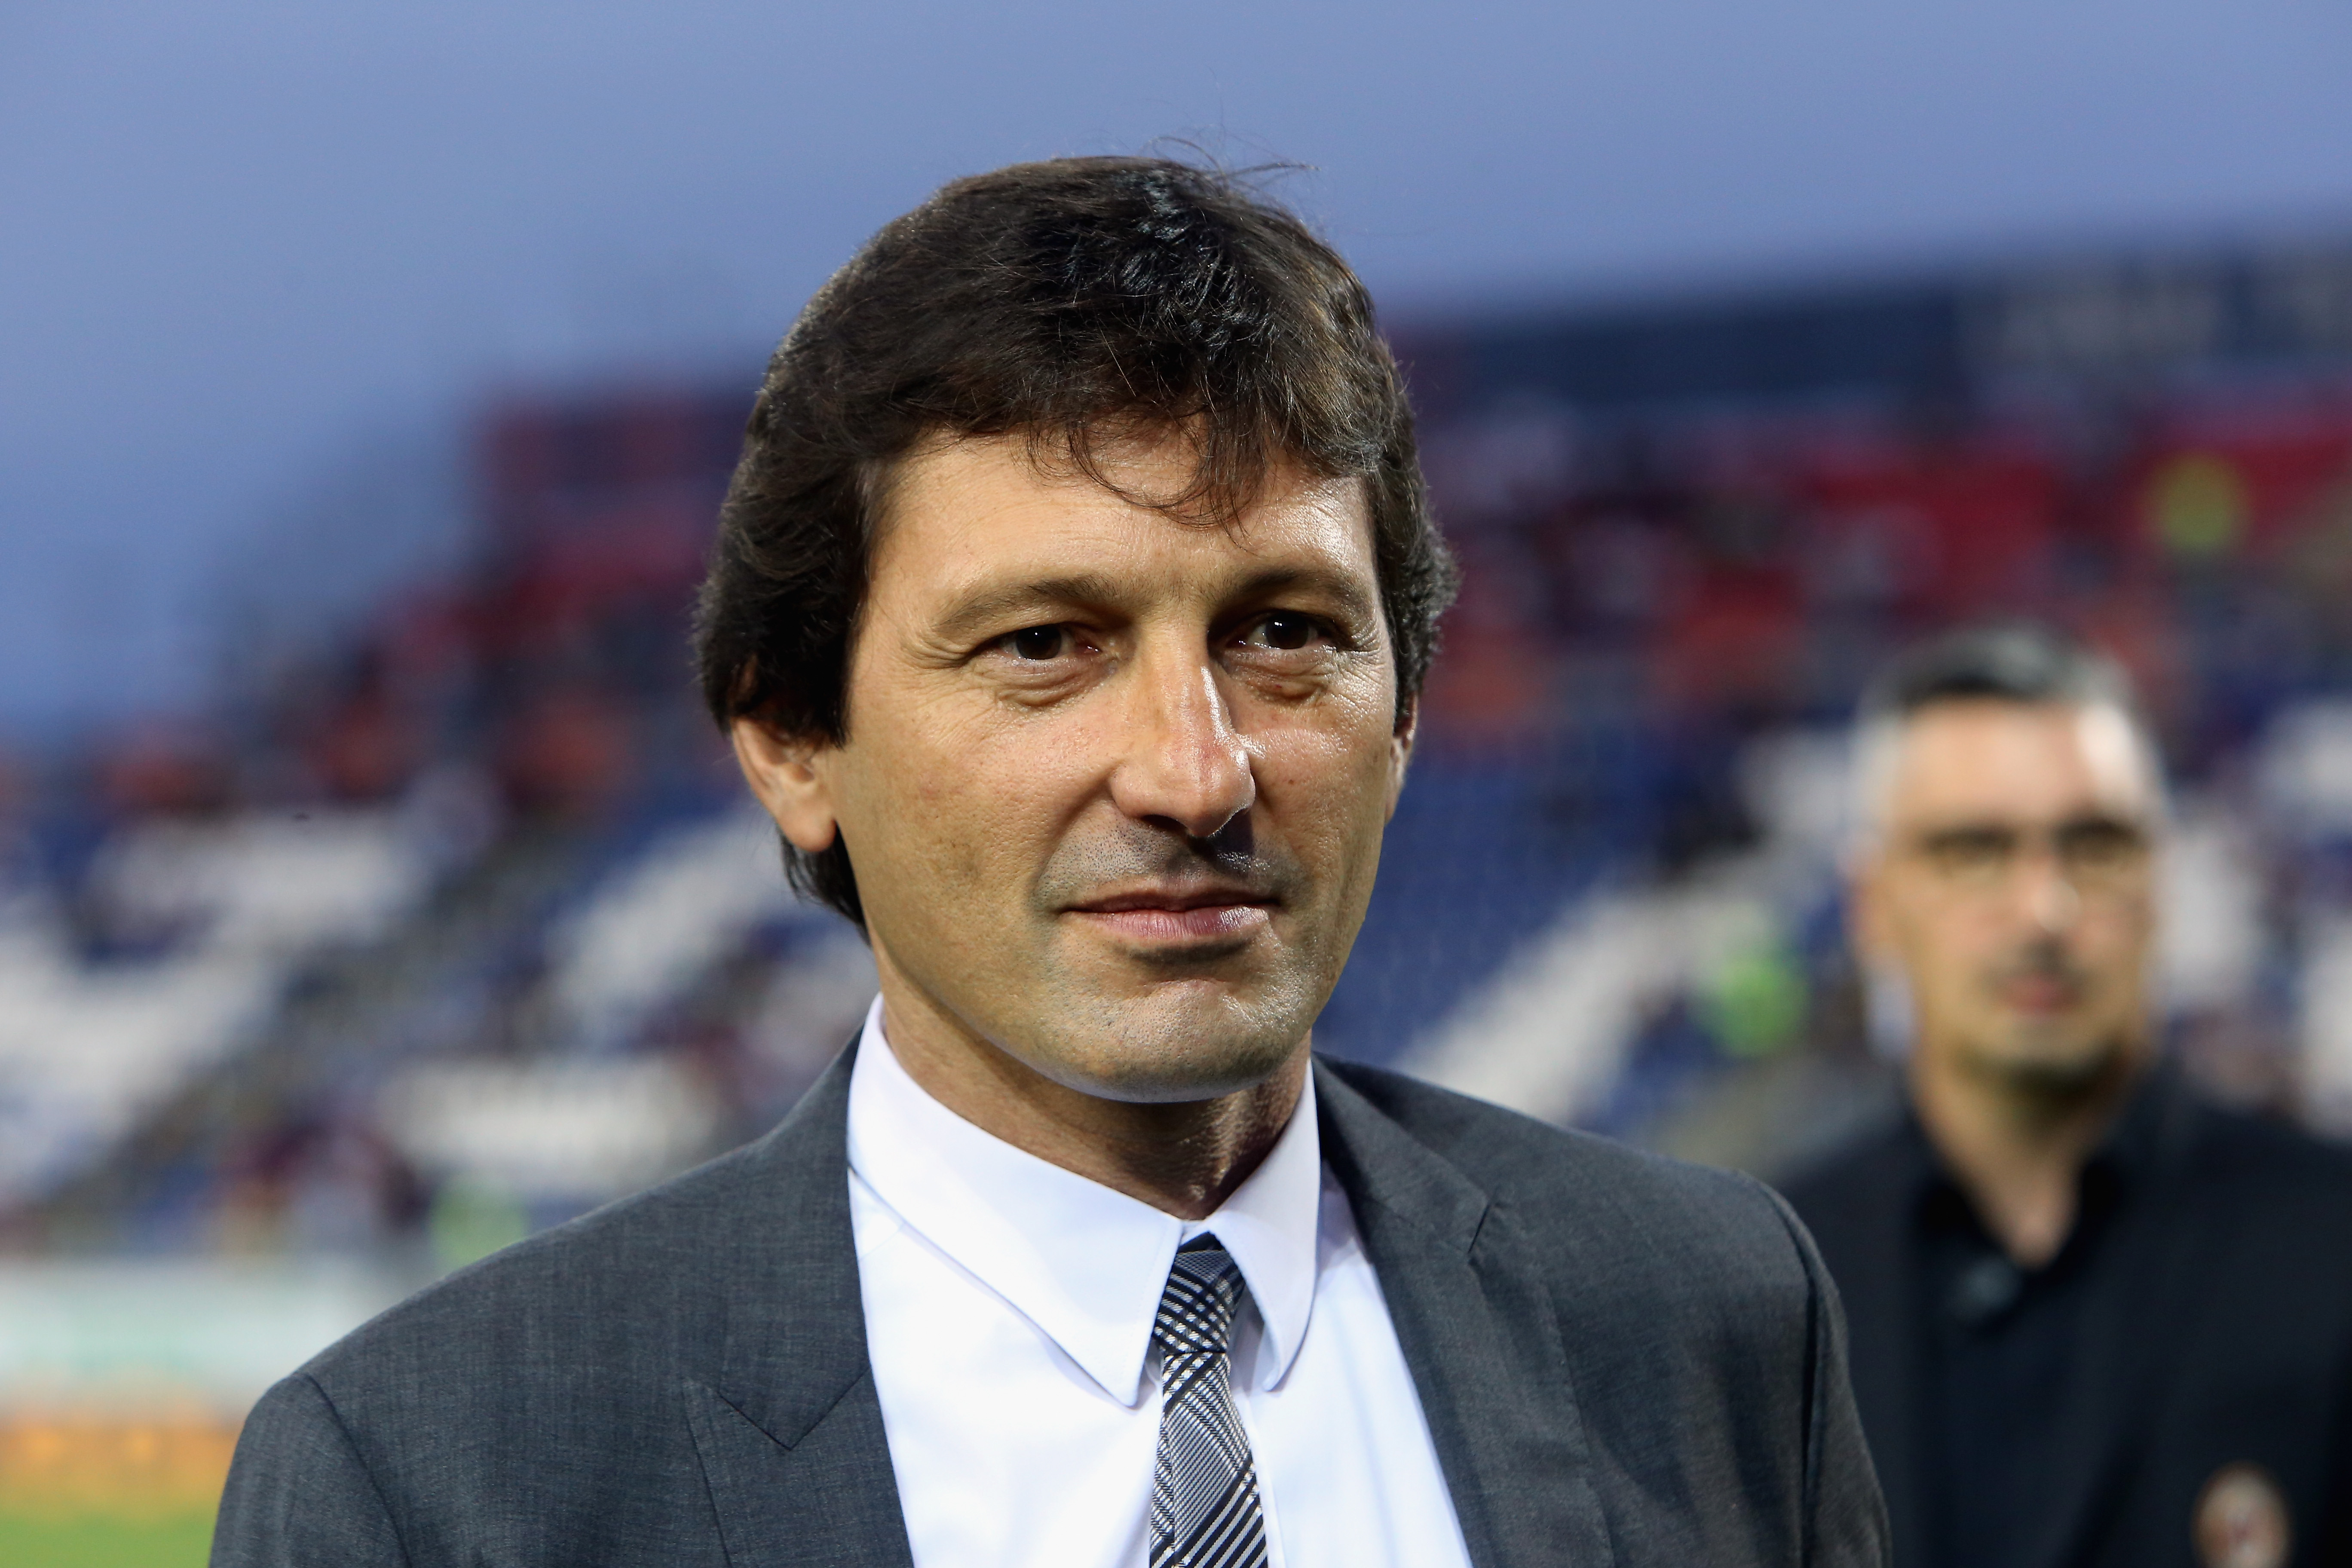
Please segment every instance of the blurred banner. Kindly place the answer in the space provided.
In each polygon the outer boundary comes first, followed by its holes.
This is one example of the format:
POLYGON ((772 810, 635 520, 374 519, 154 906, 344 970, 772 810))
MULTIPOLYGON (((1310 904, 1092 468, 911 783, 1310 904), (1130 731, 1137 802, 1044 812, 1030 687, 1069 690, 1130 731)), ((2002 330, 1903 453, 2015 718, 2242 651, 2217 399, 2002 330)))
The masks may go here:
POLYGON ((12 1564, 201 1563, 240 1421, 258 1394, 295 1364, 423 1281, 383 1267, 345 1260, 294 1259, 268 1262, 188 1258, 96 1259, 14 1258, 0 1268, 0 1556, 12 1564))

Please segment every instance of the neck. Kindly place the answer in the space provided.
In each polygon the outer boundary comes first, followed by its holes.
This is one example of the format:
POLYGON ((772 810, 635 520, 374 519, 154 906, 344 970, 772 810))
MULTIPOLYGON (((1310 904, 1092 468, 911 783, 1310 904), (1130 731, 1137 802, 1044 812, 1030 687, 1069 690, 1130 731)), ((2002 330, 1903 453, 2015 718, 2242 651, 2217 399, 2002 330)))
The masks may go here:
POLYGON ((2005 1070, 1969 1059, 1965 1051, 1933 1048, 1923 1041, 1911 1074, 1914 1103, 1929 1139, 1997 1241, 2022 1267, 2039 1267, 2055 1256, 2074 1226, 2080 1173, 2139 1073, 2143 1055, 2137 1047, 2116 1048, 2093 1073, 2065 1079, 2005 1070))
POLYGON ((885 1032, 894 1056, 920 1088, 965 1121, 1031 1154, 1183 1219, 1207 1218, 1257 1168, 1286 1128, 1305 1089, 1309 1056, 1306 1039, 1278 1070, 1255 1084, 1209 1099, 1173 1102, 1118 1100, 1070 1088, 919 1004, 902 1007, 885 989, 885 1032))

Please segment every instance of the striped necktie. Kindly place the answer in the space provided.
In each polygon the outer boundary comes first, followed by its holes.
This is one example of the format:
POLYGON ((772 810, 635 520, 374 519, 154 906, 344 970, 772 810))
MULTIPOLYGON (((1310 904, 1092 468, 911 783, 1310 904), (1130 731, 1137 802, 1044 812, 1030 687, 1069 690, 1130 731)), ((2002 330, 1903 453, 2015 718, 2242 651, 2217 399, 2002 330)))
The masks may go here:
POLYGON ((1150 1568, 1262 1568, 1267 1558, 1254 1459, 1233 1399, 1230 1384, 1229 1345, 1232 1325, 1245 1287, 1237 1265, 1212 1234, 1184 1244, 1176 1255, 1155 1322, 1154 1338, 1161 1352, 1162 1415, 1153 1492, 1150 1568))

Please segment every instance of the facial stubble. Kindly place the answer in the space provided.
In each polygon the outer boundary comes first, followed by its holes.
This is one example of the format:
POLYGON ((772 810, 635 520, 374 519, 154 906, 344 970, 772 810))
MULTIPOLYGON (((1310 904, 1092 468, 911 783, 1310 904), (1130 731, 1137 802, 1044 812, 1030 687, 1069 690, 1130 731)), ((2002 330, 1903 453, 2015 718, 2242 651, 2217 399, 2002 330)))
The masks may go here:
POLYGON ((1331 944, 1343 953, 1361 911, 1317 906, 1313 879, 1296 858, 1255 834, 1245 815, 1213 839, 1186 838, 1130 823, 1107 835, 1070 840, 1050 859, 1031 894, 1032 916, 1048 934, 1045 979, 1054 993, 1034 1015, 1047 1036, 1017 1054, 1069 1088, 1133 1102, 1174 1102, 1214 1098, 1266 1079, 1302 1047, 1338 973, 1331 944), (1239 940, 1169 946, 1124 944, 1082 928, 1087 916, 1074 911, 1107 889, 1139 884, 1181 888, 1209 885, 1270 910, 1266 928, 1239 940), (1316 940, 1305 952, 1293 944, 1302 933, 1316 940))

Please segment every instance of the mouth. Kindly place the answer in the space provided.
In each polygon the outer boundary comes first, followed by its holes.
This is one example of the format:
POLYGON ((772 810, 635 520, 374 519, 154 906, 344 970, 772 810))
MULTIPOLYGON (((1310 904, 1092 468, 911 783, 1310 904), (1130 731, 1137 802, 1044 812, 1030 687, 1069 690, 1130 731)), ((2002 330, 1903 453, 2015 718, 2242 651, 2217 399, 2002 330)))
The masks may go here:
POLYGON ((2050 1016, 2071 1010, 2080 1003, 2083 989, 2069 977, 2048 974, 2031 974, 2011 977, 2000 988, 2003 1001, 2013 1010, 2032 1016, 2050 1016))
POLYGON ((1238 944, 1268 928, 1276 900, 1262 891, 1231 885, 1196 884, 1144 886, 1100 896, 1069 906, 1066 912, 1112 937, 1134 946, 1159 948, 1238 944))

